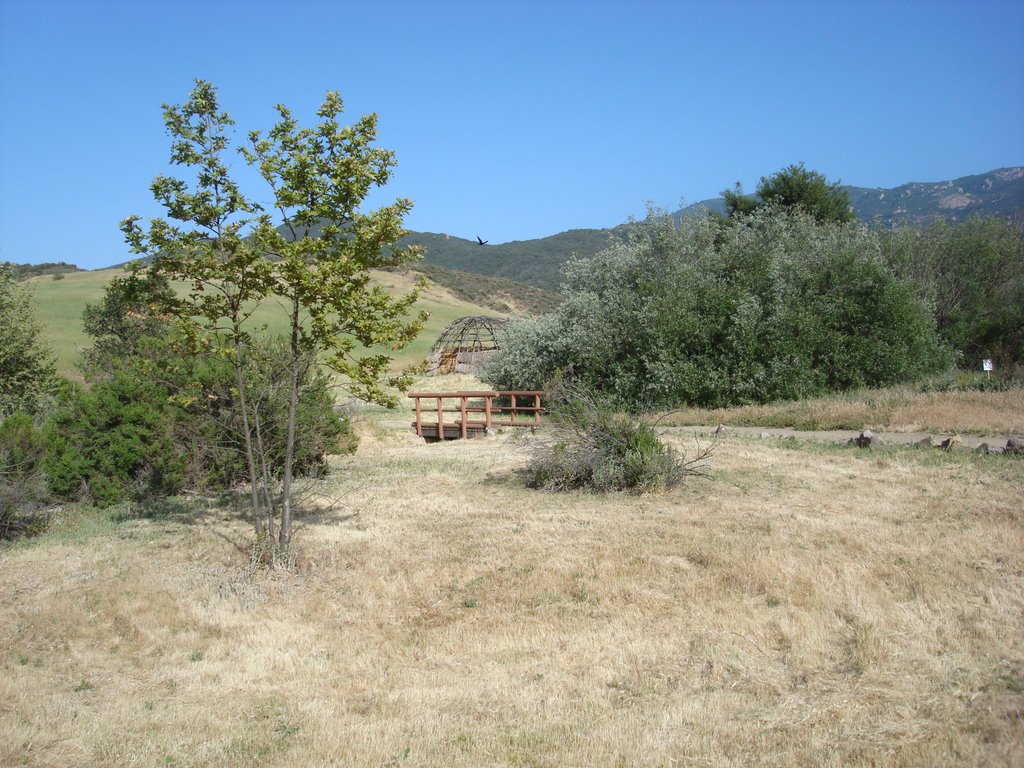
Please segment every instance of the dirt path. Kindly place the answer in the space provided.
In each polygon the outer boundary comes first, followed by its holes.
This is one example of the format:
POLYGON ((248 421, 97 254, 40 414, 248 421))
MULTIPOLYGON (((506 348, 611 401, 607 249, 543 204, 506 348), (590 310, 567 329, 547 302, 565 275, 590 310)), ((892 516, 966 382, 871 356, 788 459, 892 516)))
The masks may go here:
MULTIPOLYGON (((952 440, 951 447, 962 449, 976 450, 986 445, 989 453, 1002 453, 1011 435, 1006 434, 981 436, 973 435, 959 435, 950 433, 902 432, 871 432, 881 445, 915 445, 930 440, 932 446, 938 448, 946 440, 952 440)), ((772 427, 725 426, 722 433, 761 437, 767 439, 791 439, 845 444, 864 433, 857 430, 820 430, 814 431, 772 427)), ((682 426, 660 427, 658 431, 680 435, 695 435, 709 438, 715 435, 718 426, 682 426)), ((410 428, 410 421, 389 419, 379 422, 384 428, 398 430, 410 428)))
MULTIPOLYGON (((952 446, 974 450, 979 449, 986 444, 990 453, 1001 453, 1011 435, 988 435, 984 436, 943 434, 919 432, 871 432, 884 445, 915 445, 930 439, 932 446, 939 447, 945 440, 952 439, 952 446)), ((810 431, 785 428, 726 426, 723 429, 724 434, 742 434, 774 439, 794 438, 800 440, 829 442, 845 444, 863 433, 855 430, 832 430, 810 431)), ((719 428, 705 426, 665 427, 665 432, 690 433, 705 437, 713 436, 719 428)))

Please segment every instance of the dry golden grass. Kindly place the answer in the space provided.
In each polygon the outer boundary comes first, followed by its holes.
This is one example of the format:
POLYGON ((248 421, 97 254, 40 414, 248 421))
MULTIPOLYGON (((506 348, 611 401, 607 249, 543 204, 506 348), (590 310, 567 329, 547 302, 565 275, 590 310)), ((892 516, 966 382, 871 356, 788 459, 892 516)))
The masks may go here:
POLYGON ((340 460, 330 490, 342 504, 305 517, 298 534, 299 571, 246 575, 248 525, 227 510, 119 523, 71 521, 42 539, 0 550, 0 765, 57 766, 442 766, 1021 765, 1024 750, 1024 464, 1007 457, 801 447, 729 437, 715 450, 714 475, 661 497, 550 495, 524 490, 512 474, 521 458, 508 437, 425 446, 409 435, 368 426, 358 455, 340 460))
POLYGON ((789 427, 808 430, 865 429, 894 432, 935 432, 977 434, 1024 434, 1024 388, 1001 392, 963 391, 957 392, 917 392, 910 388, 897 388, 863 391, 797 402, 715 409, 683 408, 660 420, 664 424, 727 424, 774 427, 789 427))

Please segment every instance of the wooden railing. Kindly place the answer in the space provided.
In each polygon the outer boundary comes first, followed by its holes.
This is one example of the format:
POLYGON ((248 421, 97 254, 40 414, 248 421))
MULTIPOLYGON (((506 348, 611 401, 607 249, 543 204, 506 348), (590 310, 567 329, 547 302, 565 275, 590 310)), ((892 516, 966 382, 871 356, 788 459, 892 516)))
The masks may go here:
POLYGON ((498 426, 523 427, 535 427, 540 424, 542 391, 462 391, 441 393, 412 393, 408 395, 415 401, 415 419, 412 426, 417 435, 429 441, 463 438, 484 433, 498 426), (445 420, 445 414, 458 414, 458 418, 445 420), (435 400, 424 409, 422 400, 435 400), (457 401, 458 405, 448 405, 445 401, 457 401), (528 400, 530 404, 520 404, 521 400, 528 400), (503 404, 506 398, 509 404, 503 404))

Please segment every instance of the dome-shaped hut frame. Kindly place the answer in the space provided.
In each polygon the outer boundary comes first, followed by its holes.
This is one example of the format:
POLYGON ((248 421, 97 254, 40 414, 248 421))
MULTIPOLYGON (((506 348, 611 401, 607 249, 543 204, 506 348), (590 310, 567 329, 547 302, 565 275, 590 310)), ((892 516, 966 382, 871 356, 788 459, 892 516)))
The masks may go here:
POLYGON ((454 373, 474 373, 480 365, 497 351, 503 343, 509 320, 491 316, 467 316, 455 320, 444 330, 432 347, 428 356, 429 374, 440 375, 454 373))

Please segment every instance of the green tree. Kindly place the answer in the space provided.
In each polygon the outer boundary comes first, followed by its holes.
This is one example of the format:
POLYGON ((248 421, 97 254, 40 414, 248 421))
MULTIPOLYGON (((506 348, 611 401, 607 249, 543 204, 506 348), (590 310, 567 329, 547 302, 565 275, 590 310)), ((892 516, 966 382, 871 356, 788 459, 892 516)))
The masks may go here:
POLYGON ((756 197, 745 196, 738 181, 734 188, 722 192, 729 218, 751 213, 762 205, 772 205, 786 209, 801 208, 820 222, 849 222, 855 219, 848 194, 841 187, 839 182, 830 183, 822 173, 806 169, 802 162, 787 167, 770 176, 761 178, 756 190, 756 197))
POLYGON ((24 287, 17 284, 8 270, 0 268, 0 418, 18 411, 33 412, 38 408, 44 396, 53 390, 56 383, 55 365, 49 351, 40 339, 40 328, 34 317, 30 295, 24 287))
POLYGON ((426 314, 410 320, 409 313, 418 296, 417 290, 395 299, 383 287, 370 284, 370 269, 398 266, 418 256, 419 248, 395 246, 406 233, 401 222, 413 204, 406 198, 368 213, 360 209, 369 190, 386 185, 395 164, 394 152, 374 146, 378 116, 371 114, 346 127, 338 122, 344 106, 339 94, 329 91, 318 112, 321 121, 313 128, 301 128, 286 106, 277 105, 280 120, 265 137, 255 130, 250 135, 250 146, 242 153, 271 187, 281 223, 275 227, 268 216, 261 219, 254 238, 260 250, 275 262, 273 292, 284 300, 289 316, 287 367, 290 376, 288 418, 279 546, 286 550, 291 538, 293 464, 299 384, 308 366, 321 355, 326 365, 342 377, 351 393, 369 401, 391 406, 397 401, 387 388, 405 389, 412 383, 409 374, 388 375, 391 358, 387 353, 364 353, 374 347, 398 350, 410 342, 422 327, 426 314))
POLYGON ((1024 362, 1024 223, 995 218, 972 217, 959 222, 938 221, 923 230, 902 230, 890 233, 888 257, 894 270, 915 282, 920 293, 932 306, 940 335, 959 353, 962 366, 978 369, 985 358, 996 360, 997 373, 1012 374, 1014 366, 1024 362))
POLYGON ((45 454, 45 443, 43 435, 29 414, 21 412, 0 419, 0 541, 43 531, 48 520, 42 506, 49 500, 42 465, 45 454))
POLYGON ((278 474, 259 461, 277 453, 261 442, 271 436, 261 431, 258 404, 245 401, 247 360, 253 347, 250 317, 258 303, 273 295, 288 309, 289 327, 286 358, 288 414, 283 446, 281 513, 276 545, 286 553, 291 541, 292 492, 299 404, 309 368, 323 360, 357 396, 391 406, 395 400, 387 386, 408 387, 409 375, 386 375, 392 359, 386 350, 402 349, 421 328, 424 316, 408 317, 418 292, 396 298, 370 282, 370 268, 398 265, 417 256, 416 248, 397 248, 395 242, 405 234, 400 222, 412 204, 405 199, 366 214, 361 207, 370 190, 386 183, 395 162, 393 153, 376 147, 376 116, 370 115, 347 127, 337 121, 344 105, 337 94, 329 92, 318 113, 321 121, 313 128, 301 128, 286 107, 277 106, 280 120, 265 136, 255 130, 240 152, 270 186, 273 202, 270 212, 249 200, 229 175, 226 156, 231 118, 219 108, 214 87, 198 80, 189 100, 181 107, 165 107, 165 121, 172 140, 172 162, 194 169, 195 183, 158 176, 152 191, 172 218, 189 226, 177 227, 157 218, 144 230, 134 216, 121 225, 134 251, 152 257, 155 273, 187 282, 192 289, 176 309, 179 319, 199 318, 209 346, 225 341, 235 366, 257 536, 275 536, 276 505, 265 480, 278 474))
POLYGON ((222 345, 234 368, 256 534, 263 539, 272 520, 268 489, 261 494, 255 440, 246 382, 247 358, 252 339, 246 320, 270 291, 271 267, 244 232, 261 208, 246 198, 228 171, 229 133, 235 122, 219 107, 215 88, 209 82, 198 80, 187 102, 181 106, 163 105, 165 127, 172 140, 170 163, 192 170, 194 181, 159 175, 150 186, 154 196, 177 225, 162 219, 152 219, 147 231, 140 226, 138 216, 127 217, 120 226, 132 251, 152 259, 152 270, 160 277, 185 281, 191 287, 186 297, 173 308, 185 328, 200 322, 212 347, 222 345))

